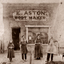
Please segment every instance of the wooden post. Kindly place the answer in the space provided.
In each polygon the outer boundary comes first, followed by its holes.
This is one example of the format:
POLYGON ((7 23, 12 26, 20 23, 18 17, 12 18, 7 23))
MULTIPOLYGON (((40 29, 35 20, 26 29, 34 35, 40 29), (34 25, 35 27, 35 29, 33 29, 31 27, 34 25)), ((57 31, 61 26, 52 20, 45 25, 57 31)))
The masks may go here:
POLYGON ((28 43, 28 27, 26 27, 26 39, 28 43))
POLYGON ((30 50, 30 64, 32 64, 32 54, 30 50))

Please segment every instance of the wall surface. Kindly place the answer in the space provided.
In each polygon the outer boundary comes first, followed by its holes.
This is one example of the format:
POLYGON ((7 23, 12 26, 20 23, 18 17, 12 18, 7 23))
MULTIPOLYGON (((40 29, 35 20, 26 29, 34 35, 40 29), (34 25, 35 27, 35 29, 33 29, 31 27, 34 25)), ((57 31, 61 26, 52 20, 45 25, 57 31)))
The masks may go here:
POLYGON ((62 2, 59 6, 58 16, 57 17, 56 21, 59 21, 55 23, 55 25, 57 32, 57 34, 56 32, 59 43, 62 43, 59 45, 64 47, 64 1, 62 0, 61 0, 62 2))
MULTIPOLYGON (((36 0, 32 0, 32 1, 31 0, 20 0, 19 2, 18 0, 14 0, 13 2, 12 0, 1 0, 1 3, 4 3, 5 4, 5 3, 8 3, 9 4, 9 3, 13 3, 13 6, 14 4, 22 2, 21 3, 36 3, 37 4, 37 3, 59 3, 59 5, 55 8, 54 7, 51 8, 53 9, 53 16, 52 16, 53 18, 50 21, 52 21, 51 25, 52 26, 50 32, 53 35, 54 38, 59 41, 58 42, 60 46, 64 47, 64 0, 38 0, 37 2, 36 0)), ((13 22, 14 20, 12 19, 10 20, 10 19, 4 18, 4 20, 1 21, 4 21, 5 24, 4 25, 2 25, 1 30, 3 29, 3 32, 6 33, 6 34, 4 34, 4 41, 5 43, 8 43, 9 40, 12 39, 10 37, 11 36, 10 30, 11 30, 10 25, 12 26, 14 25, 14 26, 20 26, 21 27, 21 25, 23 25, 23 23, 25 24, 28 24, 29 23, 29 24, 35 24, 30 22, 23 22, 20 24, 20 22, 18 24, 16 22, 13 22), (11 22, 13 22, 13 24, 11 22), (9 22, 10 21, 10 23, 9 22), (7 35, 7 34, 9 34, 7 35), (5 26, 5 27, 4 26, 5 26), (4 27, 4 28, 3 27, 4 27), (9 28, 10 28, 10 29, 9 28), (7 36, 7 37, 6 36, 7 36)), ((11 8, 8 7, 8 9, 7 9, 4 7, 4 10, 3 10, 4 12, 8 13, 8 11, 5 11, 5 10, 9 10, 10 11, 11 8)), ((21 28, 22 29, 22 31, 24 31, 25 29, 23 30, 23 27, 21 28)), ((4 13, 4 16, 6 16, 6 14, 4 13)), ((39 24, 43 24, 43 22, 39 24)), ((1 22, 1 24, 4 24, 1 22)), ((37 25, 39 22, 37 22, 37 25)), ((1 15, 2 18, 2 15, 1 15)), ((35 22, 36 25, 36 22, 35 22)), ((24 32, 21 32, 24 33, 24 32)), ((18 7, 17 8, 18 8, 18 7)), ((0 8, 1 9, 1 8, 0 8)), ((12 11, 13 11, 13 10, 12 11)), ((0 25, 1 26, 1 25, 0 25)), ((2 33, 2 32, 1 32, 2 33)), ((2 36, 1 36, 2 37, 2 36)), ((5 45, 6 45, 6 44, 5 45)))
POLYGON ((57 3, 62 0, 1 0, 1 2, 6 3, 57 3))

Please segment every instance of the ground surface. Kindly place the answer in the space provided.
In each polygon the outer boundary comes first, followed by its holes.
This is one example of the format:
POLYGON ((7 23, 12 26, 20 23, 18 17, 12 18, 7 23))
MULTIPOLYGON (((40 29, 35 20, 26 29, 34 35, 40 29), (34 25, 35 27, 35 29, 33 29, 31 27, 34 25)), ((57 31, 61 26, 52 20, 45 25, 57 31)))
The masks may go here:
MULTIPOLYGON (((20 51, 15 51, 15 58, 12 59, 14 60, 10 63, 9 59, 7 57, 7 52, 6 52, 2 54, 0 54, 0 64, 4 62, 6 62, 3 64, 7 63, 5 64, 30 64, 30 53, 27 54, 27 61, 25 62, 23 62, 21 58, 21 54, 20 51)), ((40 60, 35 60, 34 58, 34 54, 32 52, 32 59, 31 64, 46 64, 46 61, 45 63, 47 55, 45 54, 44 54, 42 59, 40 60)), ((64 58, 62 59, 61 55, 54 55, 54 61, 64 61, 64 58)), ((49 62, 48 64, 50 64, 49 62)))

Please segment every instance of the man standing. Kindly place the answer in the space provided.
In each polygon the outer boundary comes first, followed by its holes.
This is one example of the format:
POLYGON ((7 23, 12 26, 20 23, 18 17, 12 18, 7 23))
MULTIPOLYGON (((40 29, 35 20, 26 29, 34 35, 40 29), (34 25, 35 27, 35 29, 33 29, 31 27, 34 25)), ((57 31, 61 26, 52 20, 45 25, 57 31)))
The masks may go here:
POLYGON ((26 61, 27 57, 27 42, 24 35, 23 34, 22 39, 20 43, 20 47, 22 55, 22 60, 25 61, 26 61))

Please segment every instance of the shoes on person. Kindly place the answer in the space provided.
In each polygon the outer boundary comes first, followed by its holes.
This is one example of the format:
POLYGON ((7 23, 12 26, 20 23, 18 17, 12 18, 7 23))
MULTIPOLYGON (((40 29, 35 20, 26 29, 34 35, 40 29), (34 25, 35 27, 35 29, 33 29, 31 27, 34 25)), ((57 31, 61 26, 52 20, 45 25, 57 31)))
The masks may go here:
POLYGON ((44 62, 48 62, 50 61, 46 61, 44 62))
POLYGON ((27 62, 26 58, 24 61, 27 62))
POLYGON ((47 62, 55 62, 53 61, 44 61, 47 62))
POLYGON ((53 62, 55 61, 50 61, 53 62))
POLYGON ((39 58, 36 58, 36 60, 41 60, 40 56, 39 58))

